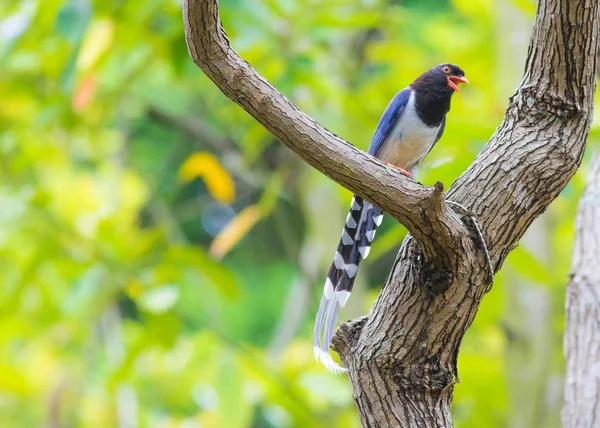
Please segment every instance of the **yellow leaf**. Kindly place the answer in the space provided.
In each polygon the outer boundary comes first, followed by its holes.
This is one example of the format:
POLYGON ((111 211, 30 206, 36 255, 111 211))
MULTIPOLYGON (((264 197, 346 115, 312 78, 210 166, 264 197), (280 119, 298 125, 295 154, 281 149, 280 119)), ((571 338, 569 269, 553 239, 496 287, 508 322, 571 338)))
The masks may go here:
POLYGON ((181 167, 179 173, 181 181, 188 182, 198 177, 202 178, 205 182, 209 191, 214 198, 223 203, 231 203, 235 198, 235 184, 229 172, 221 165, 216 157, 209 153, 203 152, 198 152, 189 156, 181 167))
POLYGON ((135 300, 136 299, 142 294, 144 290, 142 285, 138 280, 134 279, 129 282, 125 287, 125 291, 129 296, 130 297, 135 300))
POLYGON ((263 216, 263 212, 256 205, 252 205, 245 208, 225 226, 221 232, 215 238, 212 242, 209 250, 211 255, 217 259, 222 259, 248 232, 263 216))
POLYGON ((77 60, 77 66, 79 70, 86 71, 92 68, 102 56, 104 54, 108 51, 112 44, 114 33, 114 22, 108 19, 101 19, 92 23, 86 33, 80 52, 81 52, 77 60))

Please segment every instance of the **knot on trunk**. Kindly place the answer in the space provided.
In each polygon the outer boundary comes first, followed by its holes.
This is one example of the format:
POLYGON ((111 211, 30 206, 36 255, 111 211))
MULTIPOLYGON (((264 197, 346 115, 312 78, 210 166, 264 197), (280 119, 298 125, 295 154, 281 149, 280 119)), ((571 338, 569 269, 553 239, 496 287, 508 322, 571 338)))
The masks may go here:
POLYGON ((577 116, 583 116, 587 115, 587 111, 578 103, 571 100, 564 96, 544 87, 534 86, 523 88, 512 97, 510 101, 517 100, 521 101, 518 103, 519 115, 523 117, 528 116, 531 122, 534 123, 545 118, 549 115, 551 115, 567 119, 571 119, 577 116))
POLYGON ((437 267, 430 263, 422 265, 421 275, 422 273, 422 283, 431 294, 435 295, 444 294, 453 282, 453 276, 452 272, 437 267))
POLYGON ((331 348, 341 356, 346 356, 354 349, 363 327, 367 320, 367 316, 363 316, 353 320, 340 323, 331 342, 331 348))
POLYGON ((391 362, 386 367, 381 369, 381 373, 388 373, 391 378, 404 389, 420 391, 424 389, 432 393, 440 393, 457 382, 454 372, 454 367, 446 367, 436 363, 416 363, 407 365, 402 362, 391 362))

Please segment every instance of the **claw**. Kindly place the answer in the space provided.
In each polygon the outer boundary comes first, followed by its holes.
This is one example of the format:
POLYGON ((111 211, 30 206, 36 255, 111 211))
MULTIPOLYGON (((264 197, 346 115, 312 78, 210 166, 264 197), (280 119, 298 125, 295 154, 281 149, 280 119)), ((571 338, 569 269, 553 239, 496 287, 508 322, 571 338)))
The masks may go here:
POLYGON ((397 166, 387 161, 384 161, 384 163, 398 170, 399 172, 408 177, 412 177, 410 173, 404 169, 397 166))

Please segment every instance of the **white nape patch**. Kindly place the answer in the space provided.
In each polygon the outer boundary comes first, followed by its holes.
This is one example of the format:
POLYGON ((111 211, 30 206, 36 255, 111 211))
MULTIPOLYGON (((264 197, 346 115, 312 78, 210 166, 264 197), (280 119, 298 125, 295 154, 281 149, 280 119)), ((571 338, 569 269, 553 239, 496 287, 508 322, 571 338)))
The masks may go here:
POLYGON ((321 350, 319 346, 315 345, 313 349, 314 355, 316 361, 319 362, 319 358, 320 356, 321 350))
POLYGON ((354 242, 353 238, 349 235, 345 228, 344 228, 342 233, 342 237, 341 239, 343 244, 346 245, 350 245, 354 242))
POLYGON ((412 168, 420 163, 435 143, 439 130, 440 126, 432 127, 425 124, 419 117, 416 110, 415 101, 415 94, 412 92, 404 111, 380 150, 377 157, 382 160, 387 161, 405 170, 412 171, 412 168))
POLYGON ((344 269, 349 277, 352 278, 355 276, 358 270, 358 266, 355 264, 346 264, 344 267, 344 269))
POLYGON ((361 205, 353 198, 352 200, 351 209, 356 211, 357 210, 361 209, 361 205))
POLYGON ((369 246, 361 246, 363 247, 359 247, 359 251, 363 260, 367 258, 370 252, 371 247, 369 246))
POLYGON ((327 300, 329 300, 333 297, 334 291, 334 287, 332 281, 328 278, 326 278, 326 281, 324 287, 324 295, 327 300))
POLYGON ((375 233, 376 232, 374 228, 373 230, 367 231, 365 235, 366 235, 368 241, 371 242, 373 241, 375 233))
POLYGON ((374 222, 376 226, 380 226, 382 222, 383 218, 383 214, 378 215, 380 216, 374 217, 374 222))
POLYGON ((339 252, 336 252, 333 260, 334 264, 337 269, 343 269, 345 265, 345 262, 343 258, 339 252))
POLYGON ((357 224, 356 220, 353 217, 351 213, 348 213, 348 215, 346 221, 346 225, 351 229, 356 228, 357 224))
POLYGON ((348 369, 342 367, 333 361, 330 354, 326 352, 321 350, 320 355, 320 362, 324 365, 327 370, 336 375, 348 372, 348 369))
POLYGON ((335 294, 340 306, 344 307, 347 302, 349 297, 350 297, 351 292, 347 290, 343 290, 339 291, 336 291, 335 294))

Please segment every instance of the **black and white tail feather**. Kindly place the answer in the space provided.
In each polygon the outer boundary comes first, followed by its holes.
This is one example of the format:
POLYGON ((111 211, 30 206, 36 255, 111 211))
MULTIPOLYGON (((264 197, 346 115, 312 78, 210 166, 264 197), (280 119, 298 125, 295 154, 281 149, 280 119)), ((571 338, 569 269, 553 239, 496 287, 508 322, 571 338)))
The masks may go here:
POLYGON ((351 206, 333 262, 329 270, 324 287, 324 291, 316 319, 314 331, 314 353, 316 360, 321 362, 331 373, 338 374, 348 371, 334 362, 330 355, 329 348, 334 332, 339 308, 345 305, 351 293, 360 262, 368 257, 377 227, 381 224, 383 217, 382 211, 356 194, 353 198, 351 206))

